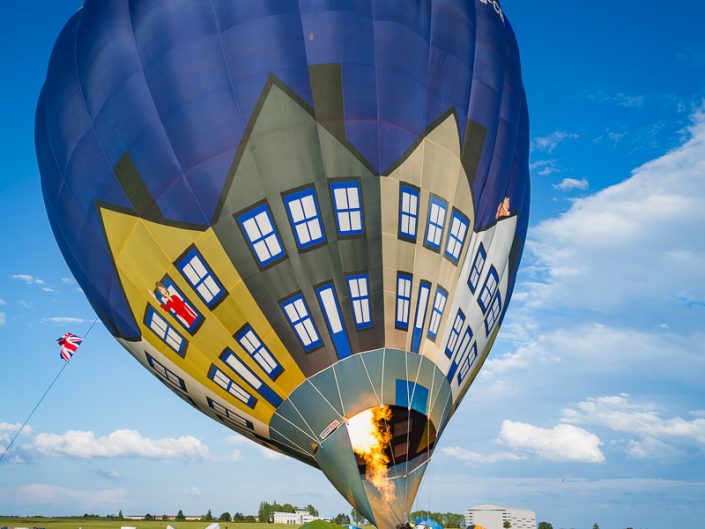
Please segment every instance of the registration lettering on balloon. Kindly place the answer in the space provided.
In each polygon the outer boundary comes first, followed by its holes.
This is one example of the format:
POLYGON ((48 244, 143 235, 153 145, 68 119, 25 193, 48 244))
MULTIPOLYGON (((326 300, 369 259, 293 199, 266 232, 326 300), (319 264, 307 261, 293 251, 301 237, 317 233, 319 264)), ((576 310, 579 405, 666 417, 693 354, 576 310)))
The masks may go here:
POLYGON ((187 403, 253 441, 319 469, 352 505, 379 529, 392 529, 406 521, 438 440, 486 360, 510 302, 527 231, 529 207, 528 114, 514 35, 504 26, 501 5, 494 0, 446 0, 440 9, 391 4, 365 13, 323 3, 301 12, 297 3, 179 3, 136 0, 130 3, 87 0, 58 38, 37 110, 36 143, 47 212, 62 254, 102 321, 123 347, 187 403), (370 30, 350 33, 331 30, 353 22, 370 30), (385 39, 370 29, 384 22, 385 39), (442 38, 450 28, 463 38, 442 38))

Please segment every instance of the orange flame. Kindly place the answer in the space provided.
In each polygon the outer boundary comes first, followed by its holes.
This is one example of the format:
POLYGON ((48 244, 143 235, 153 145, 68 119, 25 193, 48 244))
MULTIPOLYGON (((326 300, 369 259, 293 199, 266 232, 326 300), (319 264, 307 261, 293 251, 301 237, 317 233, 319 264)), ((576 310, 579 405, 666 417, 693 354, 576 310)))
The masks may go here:
POLYGON ((392 437, 388 424, 392 414, 391 410, 387 405, 363 411, 349 420, 347 426, 353 450, 358 455, 364 460, 367 480, 371 482, 381 494, 385 502, 389 503, 394 499, 395 491, 394 483, 388 480, 388 471, 389 459, 384 451, 391 441, 392 437))

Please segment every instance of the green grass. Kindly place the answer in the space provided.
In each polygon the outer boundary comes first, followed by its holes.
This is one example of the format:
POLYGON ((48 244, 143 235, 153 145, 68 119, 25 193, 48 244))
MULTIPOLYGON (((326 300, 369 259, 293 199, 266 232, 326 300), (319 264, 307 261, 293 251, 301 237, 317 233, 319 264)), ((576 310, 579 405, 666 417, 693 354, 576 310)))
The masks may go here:
MULTIPOLYGON (((134 520, 119 520, 72 518, 53 518, 47 517, 23 518, 6 518, 0 517, 0 527, 41 527, 47 529, 119 529, 124 526, 137 527, 137 529, 165 529, 168 524, 177 529, 203 529, 213 522, 199 521, 178 521, 156 520, 152 521, 134 520)), ((223 529, 227 526, 230 529, 287 529, 297 529, 302 526, 293 525, 246 523, 218 522, 223 529)))

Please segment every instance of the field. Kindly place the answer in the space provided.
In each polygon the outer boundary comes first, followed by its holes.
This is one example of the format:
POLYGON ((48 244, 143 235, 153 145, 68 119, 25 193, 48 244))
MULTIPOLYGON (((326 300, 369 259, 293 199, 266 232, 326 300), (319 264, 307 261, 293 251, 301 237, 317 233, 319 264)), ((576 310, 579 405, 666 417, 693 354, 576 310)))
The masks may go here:
MULTIPOLYGON (((177 529, 203 529, 213 522, 199 521, 176 521, 156 520, 152 521, 134 520, 110 520, 104 519, 96 520, 80 518, 51 518, 47 517, 27 518, 0 518, 0 527, 22 527, 31 528, 36 527, 48 529, 119 529, 124 526, 137 527, 137 529, 166 529, 167 524, 177 529)), ((218 522, 222 529, 275 529, 297 529, 301 526, 293 525, 246 523, 218 522)))

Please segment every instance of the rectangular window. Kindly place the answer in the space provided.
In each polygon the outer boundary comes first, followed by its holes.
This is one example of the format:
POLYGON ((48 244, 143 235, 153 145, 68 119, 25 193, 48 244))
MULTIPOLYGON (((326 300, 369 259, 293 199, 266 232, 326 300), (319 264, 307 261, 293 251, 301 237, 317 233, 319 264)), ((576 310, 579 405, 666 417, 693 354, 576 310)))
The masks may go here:
POLYGON ((313 321, 303 295, 299 294, 280 303, 281 307, 291 326, 297 335, 303 347, 307 351, 311 351, 322 345, 321 339, 313 321))
POLYGON ((259 337, 251 326, 248 324, 235 334, 235 338, 240 345, 258 364, 269 377, 271 380, 275 380, 283 372, 283 368, 259 337))
POLYGON ((422 280, 420 283, 416 311, 415 319, 412 336, 411 348, 411 352, 418 352, 420 348, 420 344, 423 332, 431 288, 431 283, 422 280))
POLYGON ((446 347, 445 353, 448 358, 453 358, 455 350, 461 330, 466 318, 465 315, 461 309, 458 309, 457 314, 453 323, 446 347))
POLYGON ((488 306, 498 288, 499 281, 498 274, 494 266, 491 266, 477 301, 484 315, 485 314, 488 306))
POLYGON ((447 375, 448 380, 451 381, 459 366, 468 353, 473 336, 473 332, 468 325, 465 332, 459 342, 457 347, 454 352, 451 365, 447 375))
POLYGON ((369 280, 367 274, 348 275, 347 282, 354 316, 357 329, 364 329, 372 327, 372 323, 369 288, 369 280))
POLYGON ((339 304, 335 290, 332 284, 325 284, 315 288, 316 294, 335 348, 339 358, 348 358, 352 353, 339 304))
POLYGON ((237 220, 254 256, 261 267, 271 264, 285 257, 285 252, 279 236, 269 208, 265 202, 256 207, 238 216, 237 220))
POLYGON ((502 304, 501 297, 499 292, 497 292, 486 314, 485 319, 485 328, 488 338, 493 328, 499 319, 502 308, 502 304))
POLYGON ((213 409, 222 421, 237 428, 245 428, 250 430, 254 430, 254 426, 252 422, 226 407, 215 401, 209 397, 206 397, 208 405, 211 409, 213 409))
POLYGON ((333 181, 330 185, 335 211, 338 234, 342 236, 359 235, 364 233, 364 226, 360 183, 352 181, 338 182, 333 181))
POLYGON ((436 340, 438 331, 447 300, 448 294, 441 286, 437 286, 436 294, 434 300, 430 323, 427 337, 433 341, 436 340))
POLYGON ((445 201, 435 196, 430 196, 425 239, 424 245, 435 251, 440 251, 441 242, 445 225, 445 220, 447 209, 447 205, 445 201))
POLYGON ((473 265, 468 278, 468 285, 472 293, 475 293, 486 261, 487 256, 486 251, 482 243, 479 243, 479 246, 473 262, 473 265))
POLYGON ((408 273, 398 272, 397 277, 396 308, 396 329, 407 330, 409 322, 410 303, 412 286, 412 275, 408 273))
POLYGON ((401 184, 400 189, 399 227, 399 237, 412 242, 416 242, 418 211, 419 189, 406 184, 401 184))
POLYGON ((153 370, 168 386, 181 392, 187 392, 184 380, 153 357, 149 353, 145 353, 148 363, 153 370))
POLYGON ((194 289, 203 302, 212 310, 227 294, 222 284, 213 273, 211 269, 203 257, 193 245, 175 264, 183 276, 194 289))
POLYGON ((283 196, 296 241, 299 249, 306 249, 317 246, 325 242, 325 235, 318 203, 314 188, 309 188, 290 193, 283 196))
POLYGON ((282 399, 270 388, 248 367, 229 349, 226 348, 220 356, 220 359, 229 367, 243 380, 276 408, 282 403, 282 399))
POLYGON ((455 264, 457 264, 459 260, 469 227, 469 219, 456 210, 453 210, 451 218, 449 233, 446 246, 445 255, 449 260, 455 264))
POLYGON ((204 320, 203 316, 198 312, 188 299, 178 288, 169 276, 164 276, 161 281, 171 297, 167 300, 159 291, 155 291, 155 296, 161 307, 165 311, 169 312, 180 325, 191 334, 195 334, 197 332, 204 320))
POLYGON ((227 392, 251 408, 255 406, 257 399, 251 395, 226 374, 220 369, 212 364, 208 374, 209 379, 210 379, 227 392))
POLYGON ((474 342, 470 350, 468 355, 461 361, 458 373, 457 379, 458 385, 463 384, 462 383, 469 372, 477 357, 477 342, 474 342))
POLYGON ((174 351, 182 357, 184 357, 186 351, 187 343, 183 336, 172 326, 149 304, 146 310, 144 323, 157 337, 174 351))

